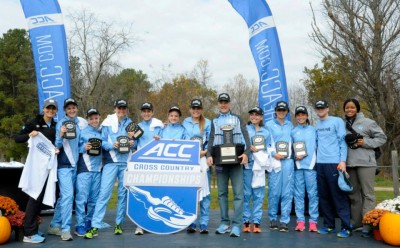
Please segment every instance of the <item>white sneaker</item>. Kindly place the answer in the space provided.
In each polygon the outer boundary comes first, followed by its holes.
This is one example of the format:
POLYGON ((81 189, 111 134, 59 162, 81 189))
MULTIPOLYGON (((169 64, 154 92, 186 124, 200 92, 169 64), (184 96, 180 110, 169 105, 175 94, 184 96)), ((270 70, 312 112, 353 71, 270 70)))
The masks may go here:
POLYGON ((60 227, 55 227, 49 226, 47 233, 50 235, 54 235, 61 236, 62 232, 61 234, 61 230, 60 227))
POLYGON ((61 239, 64 241, 72 241, 73 239, 73 238, 70 232, 68 231, 63 231, 61 235, 61 239))
POLYGON ((30 236, 24 236, 23 241, 23 242, 30 243, 41 243, 45 241, 45 238, 37 234, 30 236))
POLYGON ((139 227, 137 227, 135 231, 135 235, 143 235, 144 233, 143 229, 139 227))

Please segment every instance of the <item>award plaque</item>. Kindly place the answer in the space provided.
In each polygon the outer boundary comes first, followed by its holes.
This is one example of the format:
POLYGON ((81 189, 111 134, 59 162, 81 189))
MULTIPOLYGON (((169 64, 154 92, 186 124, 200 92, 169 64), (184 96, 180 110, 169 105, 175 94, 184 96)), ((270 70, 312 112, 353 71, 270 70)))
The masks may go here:
POLYGON ((64 121, 63 124, 63 126, 65 126, 67 130, 63 137, 67 139, 75 139, 76 137, 76 126, 75 122, 71 121, 64 121))
POLYGON ((195 136, 190 139, 192 140, 199 141, 200 149, 203 150, 203 141, 202 137, 196 136, 195 136))
POLYGON ((143 129, 138 125, 134 122, 129 123, 126 127, 126 131, 129 132, 134 132, 133 140, 134 139, 139 139, 144 133, 143 129))
POLYGON ((252 143, 254 147, 255 147, 257 151, 264 150, 266 149, 265 141, 265 137, 262 135, 254 135, 252 138, 252 143))
POLYGON ((93 156, 97 156, 101 154, 101 150, 102 140, 97 138, 89 138, 88 141, 91 145, 91 147, 88 151, 87 149, 87 154, 93 156))
POLYGON ((119 141, 118 152, 121 153, 129 153, 130 149, 129 138, 128 136, 121 136, 117 137, 117 139, 118 143, 119 141))
POLYGON ((280 141, 278 142, 276 142, 276 153, 283 155, 284 157, 288 157, 289 153, 289 146, 288 142, 280 141))
POLYGON ((239 164, 240 162, 238 156, 244 152, 244 145, 240 144, 234 144, 233 141, 233 129, 236 127, 233 125, 225 125, 220 128, 223 132, 223 144, 221 145, 215 146, 213 149, 213 155, 215 158, 215 164, 223 165, 228 164, 239 164))
POLYGON ((293 147, 295 155, 296 156, 300 156, 304 157, 308 155, 307 154, 306 146, 305 142, 301 141, 299 142, 294 142, 293 147))

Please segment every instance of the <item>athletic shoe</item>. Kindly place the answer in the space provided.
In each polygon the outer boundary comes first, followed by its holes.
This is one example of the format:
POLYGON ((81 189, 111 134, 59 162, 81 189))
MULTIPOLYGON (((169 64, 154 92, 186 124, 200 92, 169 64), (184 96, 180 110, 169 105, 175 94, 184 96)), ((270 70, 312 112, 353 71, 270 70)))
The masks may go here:
POLYGON ((317 232, 318 231, 317 228, 317 224, 314 222, 310 222, 309 225, 309 232, 317 232))
POLYGON ((47 234, 52 235, 62 236, 60 235, 62 234, 61 231, 60 227, 53 227, 49 226, 47 233, 47 234))
POLYGON ((256 223, 255 223, 253 227, 253 232, 256 233, 261 233, 261 229, 260 224, 256 223))
POLYGON ((297 225, 295 228, 296 231, 300 231, 301 232, 305 230, 305 225, 304 221, 299 221, 298 220, 297 225))
POLYGON ((363 230, 362 229, 361 234, 360 236, 366 238, 371 236, 371 231, 369 230, 363 230))
POLYGON ((196 224, 192 223, 187 229, 187 233, 195 233, 196 231, 196 224))
POLYGON ((117 235, 122 235, 123 233, 123 231, 120 225, 116 225, 114 228, 114 234, 117 235))
POLYGON ((41 243, 45 241, 45 238, 37 234, 30 236, 24 236, 23 241, 23 242, 30 243, 41 243))
POLYGON ((273 230, 278 230, 278 226, 276 221, 274 220, 273 219, 270 223, 270 229, 273 230))
POLYGON ((228 232, 230 232, 230 226, 224 224, 220 224, 218 228, 217 228, 215 233, 218 234, 224 234, 228 232))
POLYGON ((230 234, 230 237, 239 237, 240 235, 240 228, 237 226, 233 226, 232 230, 230 234))
POLYGON ((144 233, 143 229, 139 227, 137 227, 135 231, 135 235, 143 235, 144 233))
POLYGON ((351 236, 351 231, 347 229, 343 228, 342 228, 340 232, 337 233, 337 237, 343 238, 347 238, 347 237, 351 236))
POLYGON ((39 230, 38 231, 37 235, 42 236, 40 237, 45 237, 45 234, 39 230))
POLYGON ((156 221, 162 221, 164 224, 174 228, 181 228, 186 227, 194 222, 197 218, 196 214, 186 212, 178 205, 168 196, 165 196, 161 198, 156 198, 151 196, 150 192, 146 191, 134 186, 129 187, 130 191, 138 201, 142 202, 148 210, 148 217, 156 221))
POLYGON ((91 229, 87 231, 87 232, 84 236, 85 239, 92 239, 94 237, 98 236, 98 228, 96 228, 92 227, 91 229))
POLYGON ((316 231, 320 234, 324 234, 335 233, 336 231, 336 229, 334 228, 330 228, 324 227, 317 230, 319 231, 316 231))
POLYGON ((250 223, 249 222, 245 222, 243 225, 242 232, 246 233, 250 233, 251 229, 250 231, 250 223))
POLYGON ((289 232, 288 225, 289 224, 281 223, 279 229, 280 232, 289 232))
POLYGON ((199 230, 200 234, 208 234, 209 232, 207 228, 207 226, 208 225, 200 224, 200 232, 199 230))
POLYGON ((86 234, 86 230, 84 226, 77 226, 75 229, 74 234, 80 237, 82 237, 86 234))
POLYGON ((70 232, 68 231, 63 231, 61 235, 61 239, 64 241, 72 241, 73 239, 73 238, 70 232))

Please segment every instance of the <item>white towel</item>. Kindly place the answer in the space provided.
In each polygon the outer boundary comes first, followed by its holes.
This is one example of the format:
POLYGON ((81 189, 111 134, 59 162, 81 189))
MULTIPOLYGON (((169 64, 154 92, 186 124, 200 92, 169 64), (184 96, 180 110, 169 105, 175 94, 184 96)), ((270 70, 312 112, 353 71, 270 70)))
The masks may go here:
POLYGON ((111 114, 113 115, 108 115, 106 119, 102 122, 101 126, 111 126, 112 131, 113 133, 117 133, 118 131, 118 118, 116 114, 111 114))
POLYGON ((269 167, 270 163, 269 161, 269 157, 266 151, 260 151, 253 153, 254 162, 252 172, 253 170, 252 187, 253 188, 265 187, 266 183, 265 176, 265 172, 269 167))
POLYGON ((152 121, 149 127, 149 131, 155 131, 153 130, 157 127, 161 127, 162 128, 164 127, 164 123, 160 120, 156 118, 152 118, 152 121))
POLYGON ((199 192, 199 201, 200 201, 205 197, 210 194, 208 177, 208 173, 209 167, 207 164, 206 157, 204 156, 200 158, 200 164, 202 176, 202 186, 199 192))
POLYGON ((80 129, 81 130, 85 129, 88 125, 88 124, 87 120, 81 117, 77 117, 78 119, 78 124, 77 124, 80 129))

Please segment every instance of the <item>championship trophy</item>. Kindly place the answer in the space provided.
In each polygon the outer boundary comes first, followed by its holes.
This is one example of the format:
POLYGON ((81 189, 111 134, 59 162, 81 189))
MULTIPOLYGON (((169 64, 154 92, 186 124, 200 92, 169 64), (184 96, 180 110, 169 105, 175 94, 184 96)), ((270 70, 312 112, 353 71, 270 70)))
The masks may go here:
POLYGON ((221 126, 221 129, 223 133, 223 144, 214 147, 215 163, 216 164, 224 165, 225 164, 236 164, 240 163, 238 156, 239 155, 241 155, 244 151, 244 145, 238 144, 234 144, 233 141, 233 130, 236 126, 228 124, 226 125, 221 126))
POLYGON ((97 138, 89 138, 88 141, 91 145, 91 147, 88 151, 87 149, 87 154, 93 156, 97 156, 101 154, 101 150, 102 140, 97 138))
POLYGON ((276 153, 282 155, 282 156, 287 157, 289 156, 289 144, 288 142, 280 141, 278 142, 276 142, 276 153))
POLYGON ((301 141, 297 142, 294 142, 293 146, 294 152, 296 157, 303 156, 301 157, 305 157, 309 154, 307 154, 306 146, 305 142, 301 141))
POLYGON ((134 132, 133 139, 135 139, 135 140, 140 138, 144 133, 143 129, 138 125, 134 122, 129 123, 126 127, 126 131, 129 132, 134 132))
POLYGON ((255 147, 257 151, 265 150, 266 148, 265 141, 265 137, 262 135, 254 135, 252 138, 252 143, 254 147, 255 147))
POLYGON ((117 137, 117 139, 118 143, 119 141, 118 152, 121 153, 129 153, 130 149, 129 137, 127 136, 121 136, 117 137))
POLYGON ((64 136, 63 137, 67 139, 75 139, 77 135, 76 134, 76 126, 75 122, 68 120, 70 121, 65 121, 63 122, 63 126, 65 126, 67 130, 64 134, 64 136))

